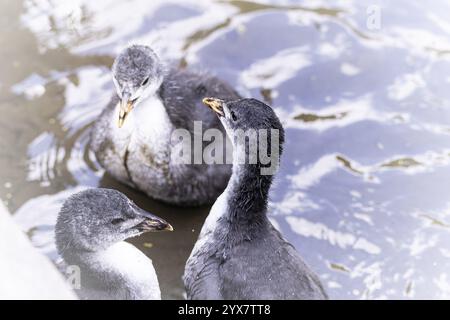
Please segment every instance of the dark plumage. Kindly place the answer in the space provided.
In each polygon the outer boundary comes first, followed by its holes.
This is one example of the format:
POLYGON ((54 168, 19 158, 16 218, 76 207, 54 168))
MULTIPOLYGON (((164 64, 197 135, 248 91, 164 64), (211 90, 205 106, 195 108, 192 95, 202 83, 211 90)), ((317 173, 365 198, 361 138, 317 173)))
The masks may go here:
POLYGON ((272 225, 267 217, 267 201, 274 171, 263 175, 261 170, 269 168, 272 163, 277 166, 284 139, 284 132, 281 124, 272 109, 263 103, 253 99, 244 99, 228 103, 215 99, 205 99, 205 103, 215 110, 234 144, 233 156, 234 160, 232 176, 225 191, 215 202, 203 227, 198 240, 186 264, 184 279, 188 299, 326 299, 327 295, 318 277, 311 271, 291 244, 287 242, 272 225), (268 129, 268 135, 260 140, 267 143, 267 149, 263 150, 260 146, 250 139, 239 139, 237 135, 241 128, 247 133, 252 129, 268 129), (249 163, 252 147, 256 147, 258 155, 268 150, 268 154, 273 162, 264 164, 259 156, 254 164, 249 163), (237 161, 242 155, 247 158, 246 163, 237 161))
POLYGON ((215 77, 205 74, 169 68, 165 70, 152 50, 144 46, 130 46, 117 57, 113 67, 113 76, 117 92, 96 122, 92 129, 90 145, 102 167, 115 178, 146 193, 151 197, 173 204, 188 206, 194 206, 212 203, 224 189, 231 173, 231 164, 197 164, 178 162, 176 147, 177 141, 173 141, 172 134, 178 129, 184 129, 194 137, 194 121, 201 121, 203 131, 213 128, 223 131, 218 119, 202 106, 201 100, 205 96, 212 95, 227 99, 239 99, 238 94, 229 86, 215 77))

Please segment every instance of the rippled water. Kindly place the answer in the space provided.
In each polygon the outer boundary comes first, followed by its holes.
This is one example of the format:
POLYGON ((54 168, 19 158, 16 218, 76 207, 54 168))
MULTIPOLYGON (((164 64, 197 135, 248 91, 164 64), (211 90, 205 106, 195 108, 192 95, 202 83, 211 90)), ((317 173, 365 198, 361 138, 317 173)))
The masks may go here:
POLYGON ((150 43, 165 60, 191 68, 210 71, 233 84, 241 94, 265 100, 274 106, 287 131, 287 141, 281 169, 271 196, 272 220, 322 278, 332 298, 450 298, 450 164, 450 30, 448 1, 352 1, 259 1, 115 1, 1 1, 0 5, 0 59, 0 135, 0 195, 38 248, 56 260, 51 230, 61 202, 76 190, 97 186, 114 187, 126 193, 144 208, 164 217, 172 223, 177 232, 144 236, 132 241, 154 260, 165 298, 182 298, 181 273, 209 208, 180 210, 151 200, 107 177, 87 148, 88 128, 108 101, 113 87, 109 71, 114 55, 128 43, 150 43), (380 28, 373 29, 367 23, 373 5, 380 10, 380 28))

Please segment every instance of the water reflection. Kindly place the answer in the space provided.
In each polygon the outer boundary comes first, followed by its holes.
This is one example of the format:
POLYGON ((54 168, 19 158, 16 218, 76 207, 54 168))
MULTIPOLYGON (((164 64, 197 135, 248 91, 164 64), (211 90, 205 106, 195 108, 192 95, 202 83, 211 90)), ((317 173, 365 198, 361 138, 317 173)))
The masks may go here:
POLYGON ((450 61, 450 24, 446 23, 450 5, 444 0, 428 4, 403 0, 395 3, 384 1, 335 1, 333 7, 324 1, 256 1, 152 1, 136 0, 125 3, 117 1, 26 1, 0 2, 0 10, 7 13, 0 21, 5 30, 0 36, 0 57, 9 62, 0 73, 1 142, 0 155, 0 195, 38 248, 56 260, 52 230, 60 204, 69 194, 87 187, 99 186, 114 187, 124 192, 140 205, 170 221, 177 233, 148 235, 132 241, 154 260, 165 298, 183 298, 182 271, 208 210, 175 208, 151 200, 106 176, 87 147, 90 126, 109 99, 113 88, 109 71, 114 56, 126 43, 137 42, 152 44, 163 58, 184 67, 208 70, 233 84, 242 94, 266 100, 274 106, 288 133, 281 170, 276 180, 270 204, 272 221, 319 273, 333 298, 450 298, 450 249, 450 205, 446 187, 450 178, 450 61), (377 4, 382 10, 381 30, 368 30, 366 8, 377 4))

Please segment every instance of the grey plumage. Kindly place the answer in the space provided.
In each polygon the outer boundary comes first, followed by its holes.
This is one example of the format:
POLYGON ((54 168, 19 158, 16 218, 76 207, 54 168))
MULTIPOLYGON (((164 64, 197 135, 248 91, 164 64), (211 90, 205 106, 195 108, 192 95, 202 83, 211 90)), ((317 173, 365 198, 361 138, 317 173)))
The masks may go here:
POLYGON ((187 206, 194 206, 212 203, 224 189, 231 173, 231 164, 185 164, 174 161, 173 156, 176 143, 170 139, 172 132, 177 129, 186 129, 193 137, 194 121, 202 121, 202 131, 212 128, 224 131, 218 119, 201 104, 202 97, 211 95, 227 99, 239 99, 238 94, 229 86, 215 77, 205 74, 169 68, 165 69, 151 49, 144 46, 131 46, 118 56, 112 68, 117 91, 92 128, 90 145, 102 167, 111 175, 122 182, 141 190, 151 197, 173 204, 187 206), (133 103, 134 108, 126 117, 123 128, 117 129, 119 103, 127 96, 133 103))
POLYGON ((66 265, 79 267, 80 273, 80 288, 74 288, 80 298, 89 299, 160 299, 160 293, 158 281, 151 260, 136 248, 123 240, 142 234, 147 231, 172 230, 171 226, 166 221, 139 208, 123 194, 115 190, 98 188, 84 191, 75 194, 65 201, 59 213, 55 230, 56 245, 59 253, 66 265))
POLYGON ((158 82, 162 79, 164 71, 162 65, 160 64, 156 55, 149 47, 143 46, 131 46, 125 49, 115 60, 112 67, 112 71, 115 79, 119 85, 127 82, 130 83, 135 90, 141 87, 142 83, 148 78, 148 84, 158 82))
MULTIPOLYGON (((273 176, 261 174, 261 168, 268 167, 259 160, 254 164, 238 164, 237 159, 241 155, 249 156, 250 140, 231 139, 234 143, 234 156, 233 173, 226 189, 213 206, 200 234, 199 238, 187 262, 183 279, 185 284, 188 299, 326 299, 327 295, 318 277, 304 262, 298 253, 271 224, 267 217, 267 199, 273 176)), ((279 145, 274 145, 281 155, 284 133, 282 126, 272 109, 263 103, 253 99, 244 99, 225 103, 215 100, 209 105, 224 115, 220 118, 229 135, 233 136, 239 129, 276 129, 279 135, 279 145)), ((271 151, 273 132, 269 131, 266 148, 271 151)), ((258 153, 263 152, 258 147, 258 153)))

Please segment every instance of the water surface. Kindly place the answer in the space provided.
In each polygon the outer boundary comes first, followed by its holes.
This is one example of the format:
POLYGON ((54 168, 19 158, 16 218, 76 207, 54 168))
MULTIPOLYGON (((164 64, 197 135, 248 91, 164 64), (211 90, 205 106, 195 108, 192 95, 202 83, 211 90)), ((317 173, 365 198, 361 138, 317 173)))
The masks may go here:
POLYGON ((271 194, 271 218, 287 239, 292 242, 324 282, 332 298, 344 299, 391 298, 450 298, 450 194, 447 190, 450 179, 450 44, 449 2, 443 0, 430 3, 406 1, 287 1, 106 1, 0 1, 0 57, 2 61, 0 69, 0 196, 38 248, 55 260, 52 231, 55 217, 63 200, 77 190, 99 186, 116 188, 124 192, 144 208, 164 217, 173 224, 176 232, 142 236, 132 241, 153 259, 165 298, 183 298, 181 277, 185 263, 209 208, 182 209, 158 203, 116 182, 104 173, 87 147, 89 128, 110 98, 113 87, 109 70, 116 53, 129 43, 148 43, 169 63, 199 70, 206 70, 228 81, 243 95, 265 100, 275 108, 286 129, 287 140, 280 170, 271 194), (380 29, 367 26, 368 9, 374 5, 381 10, 380 29))

